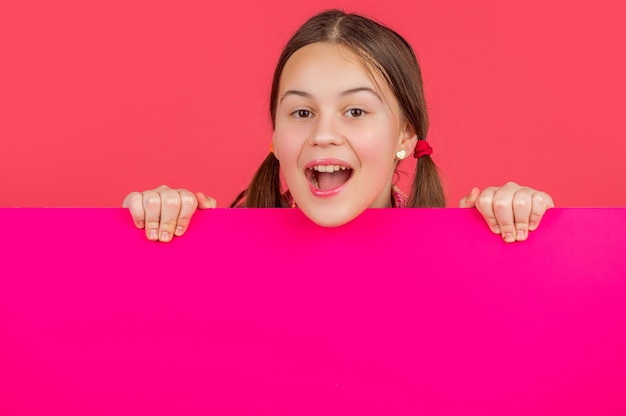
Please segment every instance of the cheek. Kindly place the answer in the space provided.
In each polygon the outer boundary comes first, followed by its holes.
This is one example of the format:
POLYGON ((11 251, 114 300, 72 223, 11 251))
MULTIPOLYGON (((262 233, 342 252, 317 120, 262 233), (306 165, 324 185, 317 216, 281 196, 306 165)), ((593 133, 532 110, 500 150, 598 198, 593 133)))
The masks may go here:
POLYGON ((301 148, 301 144, 297 136, 296 132, 283 128, 276 127, 274 135, 274 142, 275 154, 276 156, 284 167, 291 165, 297 162, 301 148))
POLYGON ((398 144, 398 137, 397 129, 392 125, 386 125, 384 122, 360 132, 358 139, 353 141, 358 148, 358 152, 363 163, 375 163, 387 167, 393 164, 394 157, 398 144))

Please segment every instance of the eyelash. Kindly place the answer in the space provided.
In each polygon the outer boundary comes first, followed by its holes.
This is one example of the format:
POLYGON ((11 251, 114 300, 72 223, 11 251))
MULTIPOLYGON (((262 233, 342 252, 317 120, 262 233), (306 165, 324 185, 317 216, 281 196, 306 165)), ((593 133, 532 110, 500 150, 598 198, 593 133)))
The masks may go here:
MULTIPOLYGON (((367 113, 366 111, 360 108, 352 108, 348 110, 343 114, 347 114, 351 118, 360 118, 366 115, 367 113), (358 112, 360 115, 354 115, 354 112, 358 112)), ((293 112, 291 115, 298 119, 303 119, 312 117, 312 113, 310 110, 300 109, 293 112), (307 113, 304 116, 303 113, 307 113)))

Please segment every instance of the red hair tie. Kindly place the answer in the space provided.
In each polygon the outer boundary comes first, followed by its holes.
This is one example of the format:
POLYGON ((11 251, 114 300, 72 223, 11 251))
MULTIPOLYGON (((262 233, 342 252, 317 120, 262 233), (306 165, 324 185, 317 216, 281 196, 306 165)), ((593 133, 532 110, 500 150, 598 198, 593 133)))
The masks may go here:
POLYGON ((414 151, 414 157, 416 158, 420 158, 424 156, 427 156, 433 153, 433 149, 432 148, 426 140, 418 140, 414 151))

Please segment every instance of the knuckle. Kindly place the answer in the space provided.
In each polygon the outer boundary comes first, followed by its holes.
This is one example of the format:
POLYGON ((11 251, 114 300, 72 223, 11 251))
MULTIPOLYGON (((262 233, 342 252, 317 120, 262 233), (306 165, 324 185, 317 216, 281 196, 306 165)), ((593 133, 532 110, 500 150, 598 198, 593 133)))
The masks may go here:
POLYGON ((142 204, 142 194, 138 192, 130 192, 124 199, 121 207, 128 208, 132 211, 136 211, 141 208, 142 204))
POLYGON ((186 228, 189 224, 189 219, 185 218, 178 218, 176 225, 181 227, 186 228))
POLYGON ((545 204, 545 200, 544 196, 540 193, 537 193, 533 195, 533 199, 536 203, 541 204, 545 204))
POLYGON ((498 197, 494 197, 493 201, 493 205, 495 209, 501 209, 506 208, 509 204, 507 200, 503 198, 498 197))
POLYGON ((529 201, 525 198, 515 198, 513 202, 515 208, 525 209, 526 208, 529 206, 529 201))
POLYGON ((145 198, 144 203, 146 206, 147 207, 153 207, 160 206, 160 204, 161 202, 159 197, 157 196, 147 196, 149 197, 145 198))
POLYGON ((145 228, 148 229, 158 229, 159 227, 159 222, 157 221, 147 221, 145 224, 145 228))
POLYGON ((164 198, 163 202, 164 206, 169 207, 175 207, 180 205, 180 199, 174 196, 168 196, 164 198))
POLYGON ((504 224, 499 224, 500 230, 501 228, 502 233, 513 232, 515 231, 515 226, 511 223, 506 223, 504 224))
POLYGON ((524 230, 528 229, 528 223, 526 222, 516 222, 515 225, 515 229, 518 230, 524 230))
POLYGON ((181 200, 182 204, 189 205, 194 206, 192 205, 197 205, 197 201, 198 202, 195 196, 187 193, 185 193, 181 196, 181 200))
POLYGON ((141 204, 142 196, 139 192, 132 192, 128 197, 129 201, 133 204, 141 204))
POLYGON ((172 220, 169 220, 161 221, 159 229, 162 230, 172 231, 176 225, 177 224, 176 219, 172 220))
POLYGON ((492 199, 490 196, 486 195, 482 195, 477 199, 476 204, 477 206, 482 209, 487 208, 492 204, 492 199))

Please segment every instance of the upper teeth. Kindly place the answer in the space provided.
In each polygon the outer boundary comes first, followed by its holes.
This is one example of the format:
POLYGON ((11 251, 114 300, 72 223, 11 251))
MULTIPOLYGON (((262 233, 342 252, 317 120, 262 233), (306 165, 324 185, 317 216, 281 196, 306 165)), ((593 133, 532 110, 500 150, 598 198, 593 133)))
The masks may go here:
POLYGON ((330 173, 331 172, 335 172, 340 170, 344 170, 348 169, 348 167, 339 165, 316 165, 310 168, 311 169, 320 172, 326 172, 330 173))

